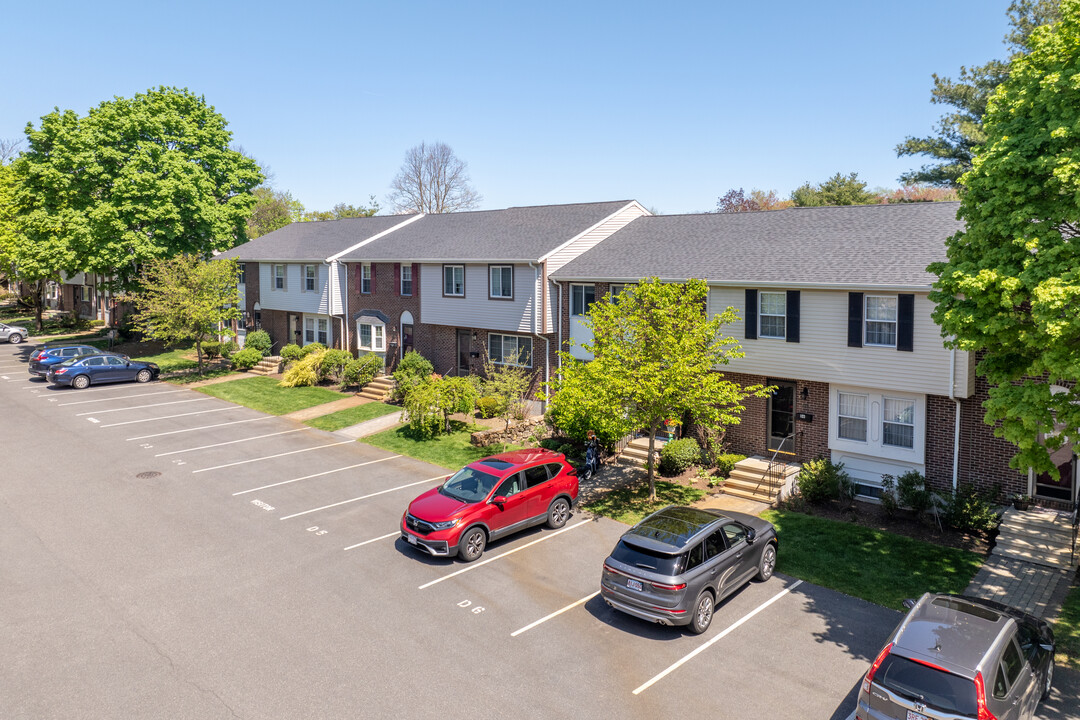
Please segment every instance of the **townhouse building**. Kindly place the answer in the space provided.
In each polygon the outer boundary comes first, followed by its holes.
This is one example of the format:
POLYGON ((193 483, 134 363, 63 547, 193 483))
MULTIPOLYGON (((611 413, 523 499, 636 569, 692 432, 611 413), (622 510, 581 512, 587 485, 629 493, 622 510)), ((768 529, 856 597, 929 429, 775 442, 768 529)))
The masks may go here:
MULTIPOLYGON (((934 278, 925 267, 945 258, 945 240, 962 227, 956 219, 957 203, 913 204, 791 209, 752 213, 642 217, 552 274, 561 295, 560 343, 589 341, 591 334, 585 321, 590 303, 606 295, 616 297, 626 286, 651 275, 672 283, 700 277, 710 284, 708 313, 734 307, 740 318, 725 330, 739 340, 746 355, 717 370, 742 385, 767 384, 777 388, 769 399, 748 399, 741 422, 725 435, 732 452, 801 461, 823 456, 844 464, 863 497, 878 497, 882 475, 918 470, 937 488, 950 488, 962 483, 1034 495, 1052 502, 1076 497, 1076 461, 1071 445, 1056 454, 1062 480, 1015 471, 1007 465, 1015 449, 982 421, 988 384, 976 374, 974 354, 945 348, 928 296, 934 278)), ((590 356, 576 345, 570 351, 585 361, 590 356)))

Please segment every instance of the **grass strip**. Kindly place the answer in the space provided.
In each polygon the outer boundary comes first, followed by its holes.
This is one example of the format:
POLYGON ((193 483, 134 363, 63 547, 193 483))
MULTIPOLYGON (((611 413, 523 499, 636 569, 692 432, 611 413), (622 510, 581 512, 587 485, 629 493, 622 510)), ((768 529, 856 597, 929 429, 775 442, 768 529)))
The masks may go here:
POLYGON ((307 420, 306 424, 319 429, 332 432, 379 417, 401 411, 400 407, 377 402, 372 402, 307 420))
POLYGON ((605 493, 595 500, 582 506, 584 510, 597 515, 602 515, 627 524, 633 525, 649 514, 670 504, 685 505, 694 503, 707 493, 703 490, 656 479, 655 484, 657 499, 653 503, 648 500, 648 484, 644 483, 637 487, 618 488, 605 493))
POLYGON ((903 610, 902 601, 906 598, 917 598, 925 592, 962 593, 986 558, 974 553, 848 523, 784 510, 769 510, 760 515, 775 525, 780 538, 777 571, 897 610, 903 610))
POLYGON ((257 376, 195 388, 199 392, 273 415, 281 415, 341 399, 348 396, 325 388, 311 387, 284 388, 279 386, 277 380, 265 377, 257 376))
POLYGON ((471 433, 482 428, 467 426, 463 423, 452 422, 453 432, 430 439, 422 439, 414 437, 407 426, 389 430, 362 438, 361 441, 389 451, 455 470, 482 458, 508 450, 521 449, 516 445, 499 445, 482 448, 470 444, 471 433))
POLYGON ((1067 667, 1073 670, 1080 671, 1080 585, 1074 585, 1065 600, 1058 618, 1054 624, 1054 628, 1057 650, 1055 661, 1058 666, 1067 667))

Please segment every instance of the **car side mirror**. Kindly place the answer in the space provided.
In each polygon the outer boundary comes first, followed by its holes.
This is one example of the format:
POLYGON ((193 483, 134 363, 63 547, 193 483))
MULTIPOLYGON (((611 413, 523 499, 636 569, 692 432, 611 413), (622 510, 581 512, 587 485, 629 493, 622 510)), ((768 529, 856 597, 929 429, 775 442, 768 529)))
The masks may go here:
POLYGON ((753 544, 757 536, 757 532, 751 528, 747 530, 746 540, 747 544, 753 544))
POLYGON ((491 503, 496 505, 501 508, 508 499, 504 496, 499 495, 492 498, 491 503))
POLYGON ((909 610, 913 608, 917 603, 916 599, 909 598, 902 601, 902 606, 909 610))
POLYGON ((1040 643, 1040 649, 1047 653, 1051 653, 1055 652, 1055 646, 1051 644, 1040 643))

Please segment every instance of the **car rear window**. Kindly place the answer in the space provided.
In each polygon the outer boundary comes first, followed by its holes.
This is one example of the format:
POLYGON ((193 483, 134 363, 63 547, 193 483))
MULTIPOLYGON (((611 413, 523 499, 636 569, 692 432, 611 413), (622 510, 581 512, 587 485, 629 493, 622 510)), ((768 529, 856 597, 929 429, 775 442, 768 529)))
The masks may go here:
POLYGON ((972 680, 924 665, 891 653, 884 660, 874 676, 874 682, 908 699, 917 700, 931 708, 946 713, 975 717, 977 713, 975 686, 972 680))
POLYGON ((684 555, 670 555, 635 546, 620 540, 611 555, 612 559, 636 567, 663 575, 673 576, 682 573, 684 555))

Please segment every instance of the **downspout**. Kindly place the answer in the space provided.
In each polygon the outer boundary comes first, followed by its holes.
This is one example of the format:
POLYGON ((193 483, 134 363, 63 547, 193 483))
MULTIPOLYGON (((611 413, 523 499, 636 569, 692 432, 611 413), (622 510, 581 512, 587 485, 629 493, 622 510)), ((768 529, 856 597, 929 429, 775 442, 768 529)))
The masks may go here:
MULTIPOLYGON (((321 263, 328 268, 328 315, 332 318, 339 317, 333 312, 334 292, 334 275, 337 265, 336 261, 330 262, 325 260, 321 263)), ((342 331, 339 335, 344 341, 342 349, 347 350, 349 342, 347 324, 342 317, 342 331)))
MULTIPOLYGON (((550 280, 558 288, 558 294, 557 329, 557 352, 561 354, 563 348, 562 331, 562 287, 560 282, 555 280, 550 280)), ((557 368, 561 369, 561 355, 557 354, 558 362, 557 368)))
POLYGON ((950 379, 949 396, 955 403, 954 441, 953 452, 952 475, 952 486, 954 493, 958 490, 959 453, 961 430, 961 400, 955 395, 956 372, 956 348, 951 349, 950 368, 950 379))
MULTIPOLYGON (((548 383, 550 378, 549 373, 550 364, 549 345, 548 339, 537 331, 537 319, 540 314, 537 309, 536 287, 541 277, 540 268, 531 261, 527 264, 534 269, 534 286, 533 334, 538 338, 543 340, 545 344, 545 353, 544 384, 548 383)), ((546 394, 543 403, 545 412, 547 407, 546 394)), ((543 295, 544 288, 541 286, 541 295, 543 295)), ((546 284, 546 277, 544 281, 546 284)))

